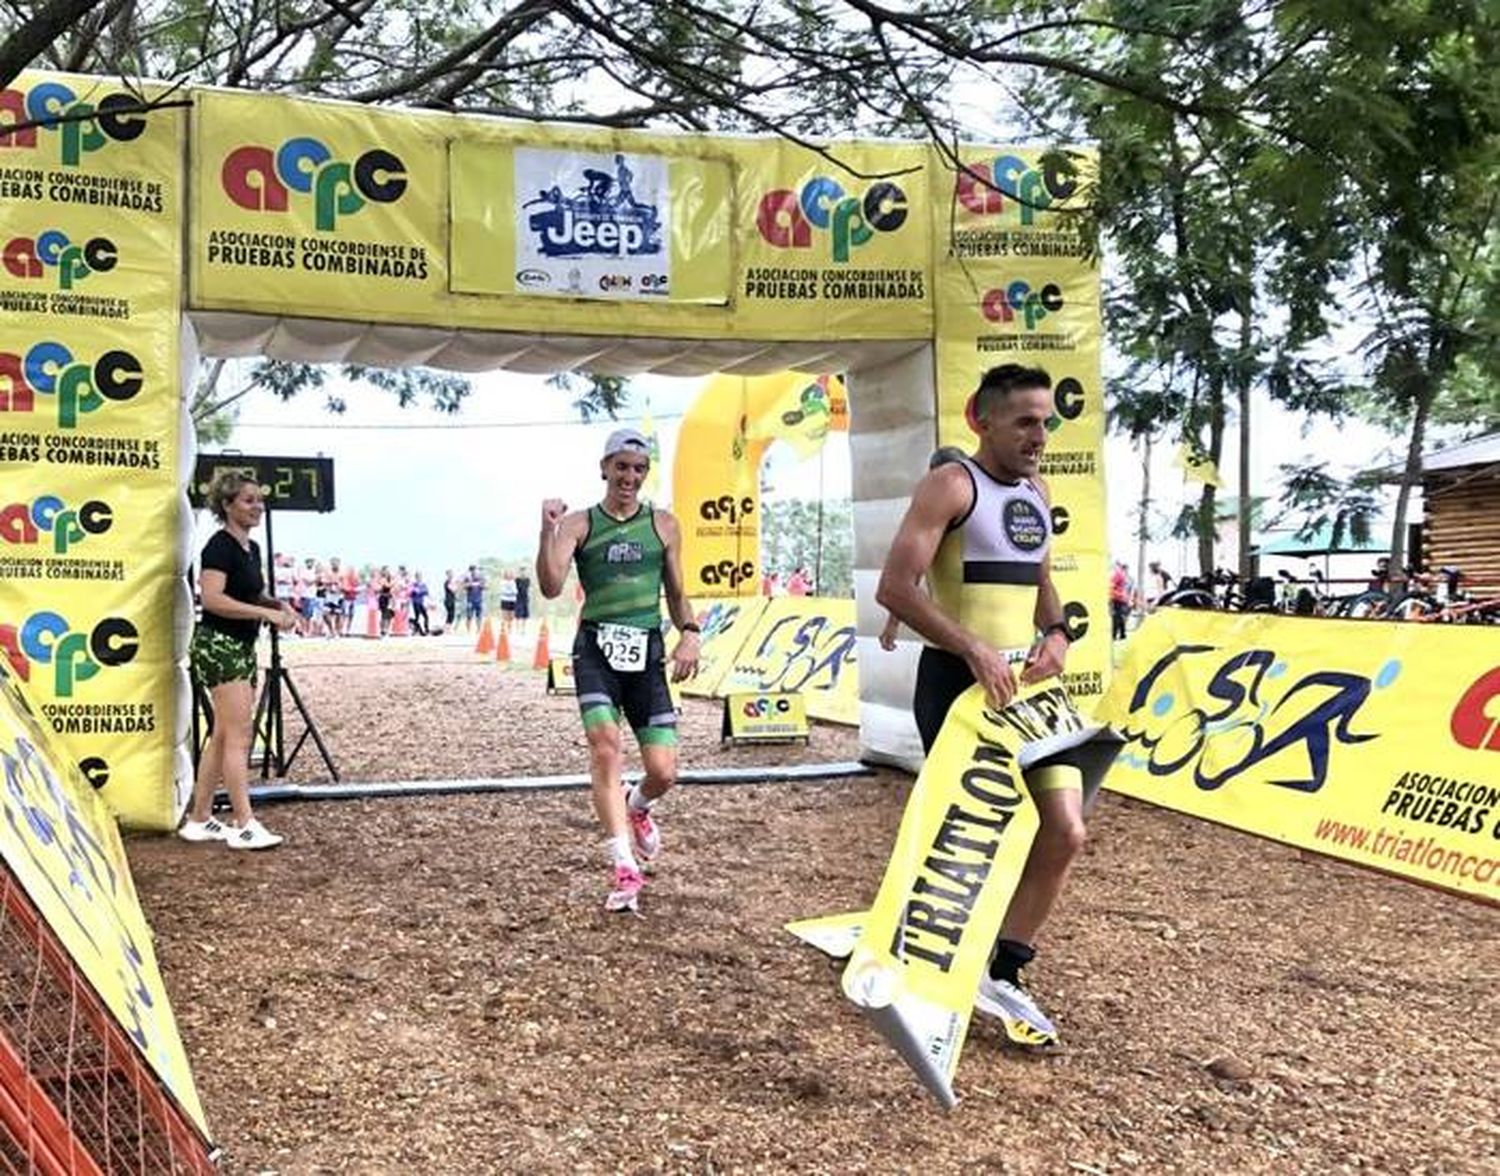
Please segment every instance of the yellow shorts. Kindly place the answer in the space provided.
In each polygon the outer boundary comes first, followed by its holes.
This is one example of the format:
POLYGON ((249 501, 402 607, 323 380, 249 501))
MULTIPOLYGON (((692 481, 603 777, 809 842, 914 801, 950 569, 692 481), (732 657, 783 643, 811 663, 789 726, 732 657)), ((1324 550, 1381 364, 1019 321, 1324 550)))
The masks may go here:
POLYGON ((1025 781, 1033 795, 1069 790, 1082 791, 1083 785, 1083 777, 1080 768, 1067 764, 1050 764, 1023 774, 1025 781))

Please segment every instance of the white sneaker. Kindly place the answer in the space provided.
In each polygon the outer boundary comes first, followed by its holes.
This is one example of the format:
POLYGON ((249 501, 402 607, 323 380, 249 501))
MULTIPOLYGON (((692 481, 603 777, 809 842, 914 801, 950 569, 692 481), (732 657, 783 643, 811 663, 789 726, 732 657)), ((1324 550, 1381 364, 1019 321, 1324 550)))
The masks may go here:
POLYGON ((254 850, 268 849, 280 845, 284 839, 268 830, 257 820, 252 818, 245 826, 226 826, 225 844, 231 849, 254 850))
POLYGON ((1004 980, 996 980, 985 974, 981 979, 975 999, 975 1007, 980 1011, 1000 1019, 1010 1040, 1023 1046, 1043 1046, 1054 1045, 1060 1040, 1056 1027, 1024 988, 1004 980))
POLYGON ((197 843, 224 840, 228 834, 228 828, 211 816, 201 823, 190 819, 185 820, 177 830, 177 835, 184 840, 197 843))

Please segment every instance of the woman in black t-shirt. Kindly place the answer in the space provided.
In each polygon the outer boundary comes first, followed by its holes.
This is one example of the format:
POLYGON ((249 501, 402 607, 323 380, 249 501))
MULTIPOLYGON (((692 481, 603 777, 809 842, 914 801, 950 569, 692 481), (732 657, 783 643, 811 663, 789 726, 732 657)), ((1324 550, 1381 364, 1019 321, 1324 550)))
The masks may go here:
POLYGON ((267 594, 259 547, 248 535, 264 514, 259 484, 239 471, 224 471, 213 481, 206 495, 208 507, 223 525, 202 549, 200 583, 202 614, 190 645, 190 660, 197 683, 211 694, 213 731, 202 750, 191 807, 178 835, 189 841, 223 841, 233 849, 266 849, 281 843, 282 838, 268 831, 252 814, 248 791, 248 768, 257 666, 255 644, 261 623, 273 623, 284 631, 293 627, 297 618, 290 606, 267 594), (212 816, 212 798, 221 781, 231 800, 232 819, 227 825, 212 816))

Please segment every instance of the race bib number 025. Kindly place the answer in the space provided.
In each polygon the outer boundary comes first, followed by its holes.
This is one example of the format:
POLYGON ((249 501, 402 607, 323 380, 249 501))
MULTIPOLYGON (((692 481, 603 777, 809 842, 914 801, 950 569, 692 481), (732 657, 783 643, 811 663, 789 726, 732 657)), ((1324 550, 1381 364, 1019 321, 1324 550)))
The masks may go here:
POLYGON ((598 647, 610 667, 620 672, 640 672, 646 668, 649 630, 602 623, 595 634, 598 647))

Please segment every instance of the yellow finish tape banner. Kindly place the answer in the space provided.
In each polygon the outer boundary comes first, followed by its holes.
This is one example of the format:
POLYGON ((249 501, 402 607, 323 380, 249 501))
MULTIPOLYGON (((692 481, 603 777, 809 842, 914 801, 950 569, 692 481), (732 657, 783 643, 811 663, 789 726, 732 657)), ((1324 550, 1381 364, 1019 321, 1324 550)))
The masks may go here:
POLYGON ((947 199, 935 202, 933 230, 938 244, 936 271, 936 337, 940 442, 972 449, 975 437, 965 417, 969 400, 983 371, 1007 361, 1046 369, 1054 382, 1054 409, 1041 470, 1052 501, 1052 568, 1072 638, 1064 681, 1081 705, 1102 695, 1112 663, 1106 596, 1109 561, 1102 457, 1106 422, 1100 366, 1099 274, 1071 216, 1083 207, 1098 164, 1089 150, 1055 155, 1003 147, 963 149, 963 170, 947 172, 947 199))
POLYGON ((1492 901, 1500 899, 1500 630, 1484 627, 1341 621, 1159 609, 1134 635, 1099 715, 1128 740, 1108 783, 1113 791, 1278 841, 1492 901))
POLYGON ((732 741, 752 742, 765 741, 777 742, 795 739, 807 739, 810 733, 804 696, 794 692, 731 693, 725 697, 721 738, 732 741))
POLYGON ((683 566, 689 594, 752 597, 759 593, 763 568, 760 556, 760 468, 766 451, 777 441, 785 442, 802 461, 816 454, 831 432, 848 430, 848 397, 839 378, 786 372, 761 377, 713 376, 684 416, 677 440, 673 476, 673 504, 683 527, 683 566))
MULTIPOLYGON (((124 821, 149 828, 170 828, 173 823, 173 606, 176 570, 181 202, 182 110, 139 110, 141 96, 98 78, 29 73, 0 95, 0 122, 93 112, 91 119, 17 132, 0 152, 0 380, 0 659, 25 684, 62 747, 124 821)), ((148 86, 148 101, 165 92, 148 86)))
POLYGON ((0 761, 4 774, 4 821, 0 821, 0 855, 82 973, 186 1114, 207 1135, 207 1126, 153 950, 152 939, 135 892, 122 842, 108 809, 90 784, 70 765, 71 756, 35 717, 26 698, 0 663, 0 761))
POLYGON ((953 1083, 977 988, 1040 821, 1022 776, 1027 766, 1074 748, 1090 796, 1113 755, 1113 741, 1079 714, 1062 686, 1055 682, 1028 687, 1000 713, 987 710, 982 689, 973 685, 954 704, 908 800, 883 880, 843 976, 843 993, 867 1015, 944 1107, 956 1105, 953 1083))
POLYGON ((713 138, 534 124, 228 91, 196 90, 192 161, 194 194, 190 302, 196 308, 511 331, 697 338, 832 339, 927 338, 932 332, 929 153, 920 146, 839 142, 825 155, 777 139, 713 138))
POLYGON ((764 597, 694 598, 691 603, 696 620, 701 629, 699 672, 695 676, 682 684, 682 693, 692 696, 717 697, 722 680, 744 642, 755 627, 768 601, 764 597))
POLYGON ((850 725, 858 724, 859 702, 854 600, 810 597, 779 597, 770 599, 755 626, 747 636, 718 685, 718 693, 793 691, 803 694, 809 716, 850 725))
POLYGON ((728 304, 733 280, 731 247, 732 171, 727 159, 697 158, 629 148, 584 150, 555 147, 455 142, 449 155, 452 192, 452 290, 462 293, 647 302, 728 304))

